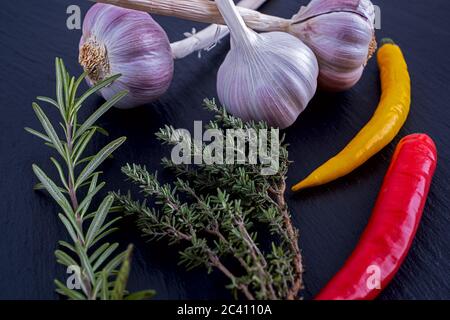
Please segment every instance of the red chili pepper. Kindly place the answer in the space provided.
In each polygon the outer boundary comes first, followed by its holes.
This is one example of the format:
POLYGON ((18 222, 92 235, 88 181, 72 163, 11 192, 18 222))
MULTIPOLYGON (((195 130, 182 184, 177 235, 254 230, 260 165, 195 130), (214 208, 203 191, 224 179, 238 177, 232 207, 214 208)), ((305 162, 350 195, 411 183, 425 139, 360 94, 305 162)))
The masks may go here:
POLYGON ((435 144, 429 136, 422 134, 413 134, 402 139, 397 147, 391 164, 385 177, 383 184, 370 220, 355 250, 342 268, 316 297, 315 300, 367 300, 374 299, 387 285, 397 272, 406 256, 411 245, 419 224, 437 162, 437 153, 435 144))

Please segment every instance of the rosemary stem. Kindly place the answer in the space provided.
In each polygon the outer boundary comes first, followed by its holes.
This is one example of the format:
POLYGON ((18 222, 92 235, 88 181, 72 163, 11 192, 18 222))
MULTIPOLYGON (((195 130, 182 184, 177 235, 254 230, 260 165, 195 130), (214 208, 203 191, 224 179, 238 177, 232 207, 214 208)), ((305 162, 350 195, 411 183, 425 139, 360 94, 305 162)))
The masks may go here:
MULTIPOLYGON (((69 173, 68 178, 68 184, 69 190, 68 190, 74 212, 76 213, 76 218, 78 222, 79 219, 81 224, 82 223, 81 218, 76 212, 77 212, 79 206, 75 188, 74 185, 74 181, 72 181, 72 177, 74 176, 74 170, 73 165, 71 161, 66 162, 69 173)), ((73 126, 69 123, 66 124, 66 129, 67 135, 66 137, 67 141, 67 145, 69 153, 69 158, 73 157, 72 156, 73 146, 73 138, 72 134, 73 126)))
MULTIPOLYGON (((72 178, 74 175, 74 170, 71 158, 72 158, 73 146, 73 127, 71 123, 67 121, 66 126, 66 137, 68 150, 69 156, 68 154, 69 159, 67 159, 66 164, 69 172, 68 177, 68 191, 76 221, 79 229, 82 233, 83 227, 83 219, 77 211, 79 206, 78 200, 74 184, 75 183, 72 178)), ((85 293, 89 300, 96 299, 93 295, 91 283, 86 277, 85 279, 83 279, 85 285, 86 291, 85 293)), ((82 238, 78 234, 78 240, 82 247, 86 250, 85 243, 82 238)))
MULTIPOLYGON (((87 215, 85 220, 84 214, 91 206, 93 200, 105 183, 96 183, 100 172, 96 172, 98 166, 112 154, 127 138, 122 137, 112 141, 95 154, 77 162, 79 157, 84 155, 86 148, 98 127, 94 125, 95 121, 112 107, 114 103, 126 95, 125 91, 118 93, 95 111, 95 115, 91 115, 78 127, 78 112, 86 99, 117 79, 120 75, 113 76, 92 87, 78 98, 77 90, 86 76, 85 72, 79 77, 70 76, 61 58, 55 58, 56 84, 56 99, 38 96, 37 100, 55 106, 59 111, 62 134, 58 133, 45 111, 35 102, 31 105, 45 133, 42 133, 30 128, 25 128, 27 132, 45 140, 46 144, 57 150, 58 158, 52 157, 50 159, 58 173, 60 184, 52 180, 37 164, 33 164, 32 168, 41 185, 39 189, 44 188, 62 210, 58 215, 67 232, 68 240, 60 241, 60 247, 55 252, 56 262, 66 268, 73 268, 75 279, 80 288, 70 286, 68 282, 55 279, 56 292, 72 300, 95 300, 98 296, 105 300, 120 300, 129 295, 126 289, 130 267, 130 254, 133 247, 112 256, 118 247, 117 243, 109 243, 101 240, 116 229, 111 226, 118 218, 110 220, 108 216, 113 210, 113 196, 105 197, 97 209, 87 215), (76 177, 75 169, 81 162, 88 162, 76 177), (83 224, 87 231, 83 231, 83 224)), ((153 293, 146 290, 136 293, 131 299, 140 299, 150 297, 153 293)))

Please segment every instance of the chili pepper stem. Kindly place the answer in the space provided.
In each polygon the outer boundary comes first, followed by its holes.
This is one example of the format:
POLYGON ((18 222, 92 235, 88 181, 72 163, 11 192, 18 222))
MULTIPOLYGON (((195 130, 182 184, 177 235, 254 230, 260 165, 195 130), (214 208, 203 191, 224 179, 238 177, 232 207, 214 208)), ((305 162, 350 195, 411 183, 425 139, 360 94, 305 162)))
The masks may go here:
POLYGON ((409 114, 411 99, 411 91, 410 78, 407 65, 401 50, 391 39, 386 38, 382 40, 383 44, 378 51, 377 55, 377 59, 380 71, 380 75, 382 90, 380 101, 372 118, 350 142, 342 151, 319 167, 303 180, 291 189, 295 192, 307 188, 326 184, 350 173, 363 164, 374 155, 380 151, 394 139, 404 124, 409 114))
POLYGON ((366 228, 361 236, 358 244, 339 272, 328 283, 315 298, 315 300, 371 300, 377 297, 396 274, 407 255, 419 226, 436 167, 438 157, 436 147, 432 139, 424 134, 412 134, 402 139, 399 143, 392 158, 391 164, 386 174, 371 216, 366 228), (369 286, 368 282, 373 280, 373 270, 378 270, 377 286, 369 286))
POLYGON ((391 44, 395 45, 395 42, 390 38, 382 38, 380 42, 380 47, 386 44, 391 44))

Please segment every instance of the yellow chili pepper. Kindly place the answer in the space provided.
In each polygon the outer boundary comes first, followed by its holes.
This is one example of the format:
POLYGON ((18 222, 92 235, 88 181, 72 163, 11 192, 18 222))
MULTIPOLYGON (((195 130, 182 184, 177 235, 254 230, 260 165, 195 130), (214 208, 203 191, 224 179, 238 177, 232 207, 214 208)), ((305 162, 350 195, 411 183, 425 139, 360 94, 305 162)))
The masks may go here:
POLYGON ((298 191, 307 188, 325 184, 346 175, 359 167, 393 140, 405 122, 410 109, 411 95, 410 79, 406 63, 401 50, 391 39, 383 39, 377 54, 377 59, 380 71, 382 95, 378 106, 372 118, 366 125, 344 149, 313 172, 305 179, 293 187, 291 191, 298 191))

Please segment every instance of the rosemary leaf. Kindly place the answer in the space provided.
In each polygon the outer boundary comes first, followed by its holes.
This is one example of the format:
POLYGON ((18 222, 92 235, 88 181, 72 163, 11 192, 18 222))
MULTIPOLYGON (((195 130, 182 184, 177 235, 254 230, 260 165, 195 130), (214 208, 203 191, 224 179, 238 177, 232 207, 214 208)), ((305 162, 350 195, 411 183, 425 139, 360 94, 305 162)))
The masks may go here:
POLYGON ((89 128, 105 113, 115 104, 128 94, 128 91, 125 90, 120 92, 115 95, 109 100, 107 101, 92 114, 81 126, 78 130, 76 136, 75 134, 75 139, 81 135, 89 128))
MULTIPOLYGON (((55 279, 56 292, 73 300, 127 298, 128 294, 126 287, 130 265, 130 255, 127 251, 114 255, 120 244, 99 243, 107 236, 118 229, 114 226, 120 217, 109 218, 114 198, 110 196, 105 197, 96 211, 86 214, 93 199, 106 183, 98 181, 101 172, 97 170, 104 160, 111 157, 113 152, 127 139, 121 137, 108 144, 97 153, 90 155, 84 155, 84 159, 80 160, 96 133, 107 134, 105 130, 95 125, 96 121, 119 100, 125 96, 126 92, 118 94, 104 104, 85 120, 83 124, 78 123, 80 107, 87 98, 117 79, 119 75, 104 80, 88 90, 77 99, 77 91, 86 74, 76 78, 69 75, 61 59, 55 58, 56 76, 56 101, 46 97, 37 97, 38 100, 49 104, 57 108, 61 118, 59 123, 62 129, 62 137, 60 137, 49 119, 38 104, 33 103, 33 109, 44 130, 45 134, 29 128, 24 128, 27 132, 43 140, 45 144, 57 151, 62 159, 50 158, 57 170, 61 185, 57 185, 36 163, 32 167, 39 183, 35 185, 34 190, 46 190, 61 208, 63 212, 58 215, 68 234, 72 243, 65 241, 59 241, 60 248, 54 252, 57 262, 75 272, 73 276, 78 285, 74 289, 55 279), (87 163, 78 175, 75 167, 82 163, 87 163), (79 189, 87 187, 87 191, 79 192, 79 189), (112 286, 110 281, 114 281, 116 285, 112 286)), ((143 296, 139 291, 136 296, 143 296)))
POLYGON ((95 155, 88 163, 82 171, 76 181, 75 188, 76 189, 84 182, 90 177, 102 162, 112 154, 120 145, 124 143, 126 139, 124 136, 113 141, 106 146, 95 155))

